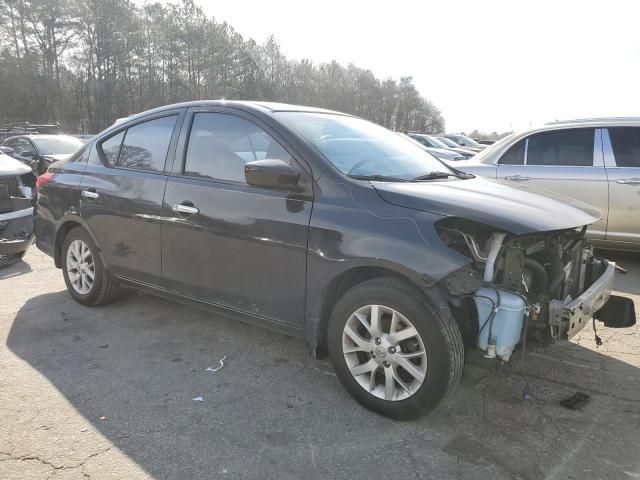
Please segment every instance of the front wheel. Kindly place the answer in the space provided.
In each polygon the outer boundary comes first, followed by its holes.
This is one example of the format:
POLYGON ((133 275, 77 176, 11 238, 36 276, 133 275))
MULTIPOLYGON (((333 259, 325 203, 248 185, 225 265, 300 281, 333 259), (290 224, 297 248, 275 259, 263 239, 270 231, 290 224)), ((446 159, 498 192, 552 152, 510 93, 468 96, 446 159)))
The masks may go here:
POLYGON ((96 246, 87 232, 81 227, 76 227, 69 232, 65 238, 62 249, 62 267, 64 279, 68 290, 74 299, 83 305, 96 306, 108 303, 114 299, 120 290, 117 282, 104 267, 96 246))
POLYGON ((330 357, 339 379, 352 396, 366 407, 388 417, 401 420, 416 418, 430 412, 458 384, 464 364, 464 352, 461 334, 453 318, 441 315, 421 292, 411 285, 398 279, 385 278, 371 280, 358 285, 346 292, 336 305, 329 320, 328 343, 330 357))

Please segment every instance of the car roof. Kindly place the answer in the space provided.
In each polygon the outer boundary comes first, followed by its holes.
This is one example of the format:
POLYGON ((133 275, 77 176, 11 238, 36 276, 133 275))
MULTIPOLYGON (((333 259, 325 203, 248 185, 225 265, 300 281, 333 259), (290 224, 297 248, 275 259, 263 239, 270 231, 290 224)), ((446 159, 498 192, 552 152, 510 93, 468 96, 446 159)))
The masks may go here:
POLYGON ((316 107, 296 105, 282 103, 263 101, 248 101, 226 100, 197 100, 166 105, 125 117, 120 120, 124 121, 128 121, 134 118, 173 109, 194 107, 207 106, 220 106, 236 108, 248 111, 260 111, 265 113, 282 112, 305 112, 335 114, 348 116, 350 115, 340 112, 316 107))
POLYGON ((54 137, 57 138, 73 138, 78 139, 72 135, 62 134, 22 134, 20 135, 14 135, 6 138, 5 141, 7 140, 19 138, 27 138, 37 140, 37 139, 54 137))

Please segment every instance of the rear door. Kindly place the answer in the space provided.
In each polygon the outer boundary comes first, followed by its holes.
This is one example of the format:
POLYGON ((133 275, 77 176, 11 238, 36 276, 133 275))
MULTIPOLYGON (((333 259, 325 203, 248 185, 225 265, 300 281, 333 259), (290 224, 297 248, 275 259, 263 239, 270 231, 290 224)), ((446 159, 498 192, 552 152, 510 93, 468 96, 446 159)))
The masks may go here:
POLYGON ((625 242, 633 242, 635 248, 639 248, 640 238, 640 127, 611 127, 604 130, 603 141, 606 169, 608 174, 610 202, 609 219, 606 237, 606 241, 625 242))
POLYGON ((91 157, 81 183, 81 214, 94 234, 107 266, 114 274, 142 283, 157 285, 161 283, 161 245, 160 226, 162 219, 162 200, 167 178, 165 171, 165 162, 173 156, 178 129, 184 110, 176 110, 149 117, 119 129, 108 137, 99 141, 96 146, 97 154, 91 157))
POLYGON ((303 325, 305 302, 307 236, 312 204, 311 176, 308 171, 276 132, 249 116, 222 109, 194 109, 184 123, 188 125, 177 146, 184 158, 176 158, 173 175, 168 180, 164 201, 164 215, 171 220, 162 225, 163 251, 163 278, 167 289, 229 309, 248 313, 298 327, 303 325), (282 159, 300 171, 306 190, 300 193, 252 187, 245 182, 244 166, 247 162, 261 159, 282 159))
POLYGON ((526 185, 542 191, 546 190, 568 196, 584 202, 597 208, 602 212, 602 218, 589 227, 589 235, 595 239, 604 239, 606 230, 609 204, 607 175, 604 165, 602 149, 602 130, 590 128, 553 130, 533 134, 520 140, 502 155, 498 162, 498 178, 514 185, 526 185))

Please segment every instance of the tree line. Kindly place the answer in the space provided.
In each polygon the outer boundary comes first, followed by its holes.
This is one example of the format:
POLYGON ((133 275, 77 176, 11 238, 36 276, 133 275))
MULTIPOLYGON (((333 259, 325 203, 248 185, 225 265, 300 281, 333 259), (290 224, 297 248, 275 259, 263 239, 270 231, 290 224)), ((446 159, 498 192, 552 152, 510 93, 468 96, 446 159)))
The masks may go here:
POLYGON ((283 53, 277 40, 273 36, 260 45, 252 39, 246 40, 228 24, 207 16, 193 0, 183 0, 179 3, 147 3, 140 5, 128 0, 1 0, 0 5, 0 121, 59 122, 66 131, 81 133, 97 133, 118 118, 164 104, 197 99, 255 99, 308 105, 338 110, 364 117, 392 129, 436 132, 444 130, 444 120, 439 110, 418 92, 410 76, 404 76, 398 80, 377 78, 371 71, 352 64, 345 66, 337 62, 316 64, 308 59, 289 59, 283 53))

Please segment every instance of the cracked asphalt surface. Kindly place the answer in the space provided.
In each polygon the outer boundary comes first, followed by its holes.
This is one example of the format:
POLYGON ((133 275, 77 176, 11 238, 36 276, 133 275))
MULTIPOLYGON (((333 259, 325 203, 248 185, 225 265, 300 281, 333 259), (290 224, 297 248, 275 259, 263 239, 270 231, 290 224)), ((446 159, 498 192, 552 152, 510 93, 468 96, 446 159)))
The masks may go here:
MULTIPOLYGON (((453 478, 530 479, 640 479, 640 327, 623 330, 598 328, 605 345, 596 348, 591 329, 584 330, 572 343, 547 348, 527 346, 526 370, 531 392, 529 401, 520 399, 524 380, 520 367, 521 352, 517 352, 508 366, 489 361, 474 352, 468 352, 463 380, 457 391, 431 415, 418 421, 397 423, 361 408, 340 385, 327 361, 314 360, 302 341, 132 291, 110 306, 92 309, 77 305, 66 292, 61 274, 49 258, 33 247, 22 262, 0 272, 0 479, 82 479, 341 478, 446 479, 453 478), (578 412, 563 408, 558 401, 579 391, 590 394, 590 402, 578 412), (226 354, 225 367, 216 372, 205 371, 226 354)), ((617 278, 616 290, 633 297, 640 312, 640 256, 615 256, 630 272, 617 278)))

